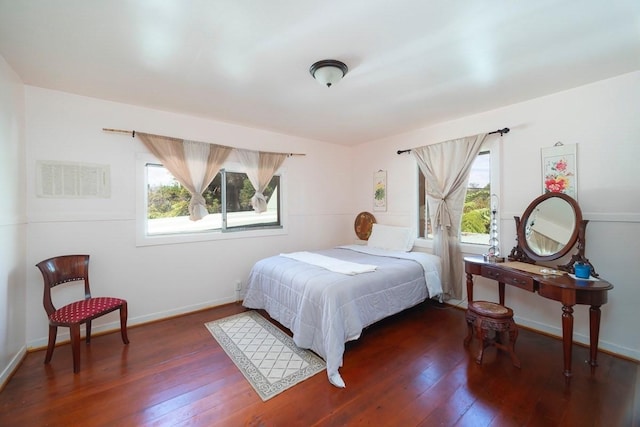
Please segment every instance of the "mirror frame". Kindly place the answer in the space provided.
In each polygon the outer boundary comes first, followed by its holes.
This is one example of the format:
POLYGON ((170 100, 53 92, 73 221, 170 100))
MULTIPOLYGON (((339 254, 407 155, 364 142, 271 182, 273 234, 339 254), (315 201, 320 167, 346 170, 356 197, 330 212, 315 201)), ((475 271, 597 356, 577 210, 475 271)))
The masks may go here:
POLYGON ((538 261, 549 261, 561 258, 570 252, 577 243, 580 225, 582 222, 582 214, 579 206, 575 200, 566 194, 550 192, 542 195, 532 201, 523 214, 521 223, 517 230, 519 241, 523 250, 529 258, 538 261), (527 224, 531 215, 540 204, 553 198, 560 198, 569 204, 573 211, 575 221, 573 230, 567 243, 559 250, 555 253, 547 255, 542 255, 538 254, 530 248, 526 239, 525 232, 527 224))
POLYGON ((576 200, 565 194, 561 193, 547 193, 538 197, 532 201, 523 214, 522 221, 519 216, 514 216, 517 232, 516 245, 512 250, 508 258, 511 261, 518 261, 536 264, 536 261, 552 261, 563 257, 569 253, 577 245, 577 251, 571 257, 570 261, 566 264, 556 266, 560 270, 574 274, 574 264, 578 263, 589 265, 591 276, 600 277, 587 257, 585 257, 586 233, 586 226, 589 221, 583 219, 581 210, 576 200), (525 232, 527 223, 530 216, 539 204, 553 197, 557 197, 566 201, 573 209, 575 217, 575 224, 574 229, 568 242, 562 249, 551 255, 540 255, 532 251, 527 243, 525 232))

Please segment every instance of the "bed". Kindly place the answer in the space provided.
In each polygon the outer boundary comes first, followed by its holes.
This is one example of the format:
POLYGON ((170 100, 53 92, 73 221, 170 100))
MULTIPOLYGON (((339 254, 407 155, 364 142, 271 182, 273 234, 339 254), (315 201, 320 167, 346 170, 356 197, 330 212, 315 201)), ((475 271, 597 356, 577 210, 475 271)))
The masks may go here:
POLYGON ((442 293, 440 277, 440 259, 434 255, 406 250, 407 245, 381 245, 375 243, 376 224, 369 245, 349 245, 313 252, 300 252, 269 257, 258 261, 251 270, 243 303, 246 308, 263 309, 273 318, 292 332, 295 344, 299 347, 313 350, 326 361, 329 380, 336 387, 346 387, 338 371, 342 364, 346 342, 358 339, 364 328, 380 320, 442 293), (333 269, 321 262, 335 263, 339 268, 333 269))

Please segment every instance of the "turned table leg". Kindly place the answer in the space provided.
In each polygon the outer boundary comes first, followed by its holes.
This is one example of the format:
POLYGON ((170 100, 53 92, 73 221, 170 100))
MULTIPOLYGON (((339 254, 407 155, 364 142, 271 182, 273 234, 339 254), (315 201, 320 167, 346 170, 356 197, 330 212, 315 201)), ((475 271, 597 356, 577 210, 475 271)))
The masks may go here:
POLYGON ((572 349, 573 333, 573 307, 568 305, 563 305, 562 310, 563 311, 562 318, 563 340, 564 364, 564 375, 568 380, 571 376, 572 349))
POLYGON ((590 309, 590 358, 589 363, 591 367, 591 373, 593 374, 595 371, 595 367, 598 366, 597 362, 597 358, 599 335, 600 320, 601 316, 600 306, 591 306, 590 309))

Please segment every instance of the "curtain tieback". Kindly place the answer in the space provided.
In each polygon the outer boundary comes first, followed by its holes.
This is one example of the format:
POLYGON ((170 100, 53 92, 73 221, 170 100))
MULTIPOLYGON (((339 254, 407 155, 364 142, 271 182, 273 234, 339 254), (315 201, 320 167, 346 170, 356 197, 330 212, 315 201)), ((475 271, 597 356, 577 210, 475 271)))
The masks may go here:
POLYGON ((446 201, 443 197, 440 201, 436 210, 435 218, 434 218, 436 226, 451 227, 451 220, 450 213, 446 201))
POLYGON ((201 219, 209 213, 206 209, 206 202, 204 198, 201 194, 191 194, 191 199, 189 204, 189 208, 190 218, 193 222, 201 219))
POLYGON ((254 195, 251 200, 251 204, 254 209, 255 213, 261 213, 266 211, 267 209, 267 202, 265 197, 262 193, 257 191, 254 195))

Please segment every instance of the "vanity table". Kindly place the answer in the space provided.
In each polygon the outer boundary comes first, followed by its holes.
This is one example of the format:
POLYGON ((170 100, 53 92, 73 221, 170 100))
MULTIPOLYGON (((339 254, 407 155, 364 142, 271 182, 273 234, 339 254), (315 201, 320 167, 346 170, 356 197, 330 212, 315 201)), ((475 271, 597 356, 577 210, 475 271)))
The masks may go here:
POLYGON ((590 306, 589 312, 590 334, 590 364, 592 374, 597 366, 597 355, 601 314, 600 307, 607 302, 607 294, 614 286, 598 277, 594 267, 584 255, 586 225, 588 221, 583 220, 579 206, 575 200, 561 193, 548 193, 534 200, 524 213, 521 222, 519 217, 515 217, 517 230, 517 242, 506 262, 487 261, 482 257, 464 257, 468 302, 473 301, 473 275, 480 276, 498 281, 499 303, 504 305, 506 285, 537 293, 541 297, 557 301, 562 304, 562 326, 564 361, 564 375, 568 380, 571 375, 571 370, 573 335, 573 306, 577 304, 590 306), (573 254, 569 263, 554 268, 537 264, 537 262, 549 262, 560 258, 568 254, 577 243, 578 252, 573 254), (576 263, 589 266, 590 277, 586 280, 574 277, 576 263))

